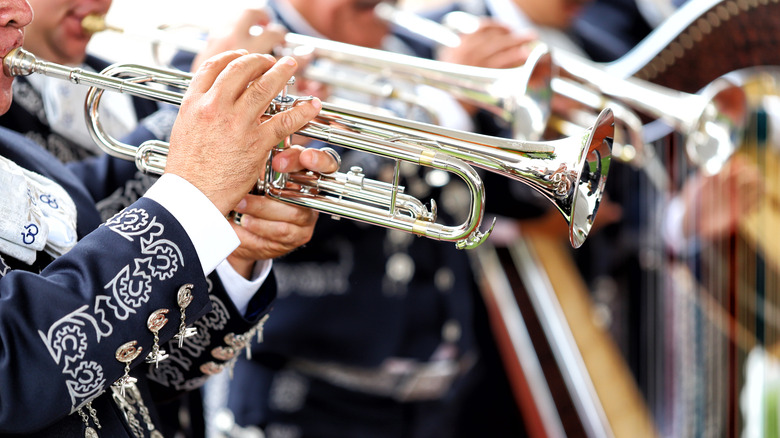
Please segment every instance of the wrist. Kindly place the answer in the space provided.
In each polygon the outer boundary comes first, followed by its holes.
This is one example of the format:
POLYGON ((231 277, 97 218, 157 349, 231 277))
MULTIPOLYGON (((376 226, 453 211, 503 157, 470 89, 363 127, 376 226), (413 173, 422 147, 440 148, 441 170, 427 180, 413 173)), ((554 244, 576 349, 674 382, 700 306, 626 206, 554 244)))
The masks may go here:
POLYGON ((251 279, 255 263, 255 260, 251 259, 248 259, 237 256, 231 254, 227 259, 227 260, 235 271, 240 275, 246 279, 251 279))

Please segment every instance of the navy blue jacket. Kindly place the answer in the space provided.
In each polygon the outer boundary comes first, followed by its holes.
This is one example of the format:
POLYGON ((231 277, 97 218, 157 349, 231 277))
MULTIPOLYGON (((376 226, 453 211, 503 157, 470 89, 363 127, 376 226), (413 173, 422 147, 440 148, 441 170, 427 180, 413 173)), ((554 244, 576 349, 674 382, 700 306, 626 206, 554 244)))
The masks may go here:
POLYGON ((21 166, 56 181, 68 192, 77 206, 79 243, 69 252, 53 261, 41 252, 34 266, 28 266, 3 254, 0 261, 0 436, 84 436, 84 423, 75 410, 91 401, 102 428, 97 432, 103 437, 129 437, 134 436, 112 398, 110 385, 124 374, 124 365, 115 359, 117 348, 134 340, 144 351, 132 364, 131 373, 157 425, 154 403, 172 398, 200 386, 208 375, 223 368, 234 352, 225 342, 253 330, 256 320, 263 315, 275 293, 273 281, 269 280, 251 304, 256 316, 249 321, 239 315, 216 276, 205 278, 194 247, 179 223, 160 205, 144 197, 103 225, 87 185, 101 183, 94 175, 105 175, 104 161, 94 161, 95 170, 86 182, 33 142, 16 133, 0 127, 0 154, 21 166), (143 362, 153 345, 153 335, 147 328, 147 321, 152 311, 169 308, 168 322, 160 331, 160 346, 171 355, 157 367, 143 362), (178 330, 180 314, 176 299, 179 288, 186 283, 192 284, 193 301, 186 310, 186 323, 198 329, 198 335, 185 340, 183 348, 170 341, 178 330))

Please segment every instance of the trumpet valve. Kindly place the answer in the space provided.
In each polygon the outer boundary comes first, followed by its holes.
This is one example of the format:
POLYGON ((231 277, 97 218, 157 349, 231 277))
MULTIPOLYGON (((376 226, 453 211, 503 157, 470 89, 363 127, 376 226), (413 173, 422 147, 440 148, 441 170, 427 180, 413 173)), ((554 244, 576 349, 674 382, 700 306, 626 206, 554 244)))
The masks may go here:
POLYGON ((276 113, 290 109, 292 107, 300 101, 306 100, 310 100, 313 98, 309 97, 308 99, 302 98, 295 99, 287 94, 289 86, 295 85, 295 78, 294 76, 289 79, 279 95, 273 99, 270 107, 273 113, 276 113))
POLYGON ((365 175, 362 168, 358 166, 352 166, 345 176, 346 180, 345 181, 347 186, 352 186, 358 188, 362 188, 365 177, 365 175))
POLYGON ((434 199, 430 199, 430 212, 425 213, 423 219, 430 222, 435 222, 437 218, 438 212, 438 207, 436 202, 434 199))

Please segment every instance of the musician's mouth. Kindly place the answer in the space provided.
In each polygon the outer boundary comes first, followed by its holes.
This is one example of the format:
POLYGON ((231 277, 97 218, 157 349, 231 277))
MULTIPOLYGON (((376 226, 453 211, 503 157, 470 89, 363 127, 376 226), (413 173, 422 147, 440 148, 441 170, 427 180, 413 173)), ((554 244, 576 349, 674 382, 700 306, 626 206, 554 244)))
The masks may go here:
POLYGON ((92 8, 81 8, 70 11, 63 21, 63 26, 73 35, 77 35, 83 38, 88 38, 92 35, 89 31, 85 30, 82 24, 85 18, 86 17, 91 15, 100 16, 104 16, 107 12, 107 10, 92 8))
POLYGON ((2 44, 2 50, 0 54, 3 58, 15 49, 22 47, 23 39, 23 31, 20 29, 16 37, 7 43, 2 44))

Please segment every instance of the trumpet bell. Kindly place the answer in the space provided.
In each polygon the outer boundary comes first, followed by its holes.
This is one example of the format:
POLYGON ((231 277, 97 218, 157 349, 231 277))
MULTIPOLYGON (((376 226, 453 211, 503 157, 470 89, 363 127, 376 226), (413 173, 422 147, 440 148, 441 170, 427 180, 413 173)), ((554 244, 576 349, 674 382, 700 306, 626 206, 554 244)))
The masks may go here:
POLYGON ((687 136, 685 144, 686 152, 691 161, 705 172, 711 175, 718 173, 739 147, 740 139, 747 125, 747 100, 746 91, 736 83, 733 76, 726 75, 718 78, 709 84, 697 94, 705 103, 698 118, 693 123, 687 136))
POLYGON ((614 116, 611 110, 605 109, 600 113, 595 122, 583 139, 579 157, 579 162, 575 167, 578 173, 575 179, 576 183, 571 196, 571 207, 569 211, 569 238, 573 247, 578 248, 583 244, 593 225, 605 188, 611 160, 611 151, 614 139, 614 116))

